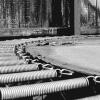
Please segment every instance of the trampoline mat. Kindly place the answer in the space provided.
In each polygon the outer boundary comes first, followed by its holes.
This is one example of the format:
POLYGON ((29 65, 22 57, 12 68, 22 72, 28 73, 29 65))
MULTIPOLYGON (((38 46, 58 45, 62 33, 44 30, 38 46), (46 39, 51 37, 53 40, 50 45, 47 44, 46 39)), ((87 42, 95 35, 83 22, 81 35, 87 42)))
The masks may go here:
POLYGON ((52 63, 57 65, 57 64, 64 68, 73 69, 77 71, 81 71, 86 73, 97 74, 95 75, 100 75, 100 45, 80 45, 78 46, 58 46, 52 47, 54 46, 50 47, 41 47, 43 48, 39 49, 39 53, 41 53, 41 54, 45 60, 46 60, 52 63))

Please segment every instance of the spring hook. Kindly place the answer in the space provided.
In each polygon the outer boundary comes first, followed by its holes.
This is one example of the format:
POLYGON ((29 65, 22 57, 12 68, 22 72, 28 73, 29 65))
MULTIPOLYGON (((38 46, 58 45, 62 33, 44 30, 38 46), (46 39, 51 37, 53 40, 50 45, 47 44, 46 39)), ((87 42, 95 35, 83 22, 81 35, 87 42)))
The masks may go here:
POLYGON ((53 70, 55 68, 53 66, 49 64, 45 64, 44 66, 43 64, 43 69, 48 70, 53 70))
POLYGON ((100 76, 95 76, 94 79, 95 82, 100 84, 100 76))
POLYGON ((61 72, 62 75, 67 75, 71 76, 75 73, 73 71, 65 69, 62 69, 61 72))
POLYGON ((56 69, 58 76, 58 77, 67 76, 71 76, 75 73, 73 71, 65 69, 56 69))

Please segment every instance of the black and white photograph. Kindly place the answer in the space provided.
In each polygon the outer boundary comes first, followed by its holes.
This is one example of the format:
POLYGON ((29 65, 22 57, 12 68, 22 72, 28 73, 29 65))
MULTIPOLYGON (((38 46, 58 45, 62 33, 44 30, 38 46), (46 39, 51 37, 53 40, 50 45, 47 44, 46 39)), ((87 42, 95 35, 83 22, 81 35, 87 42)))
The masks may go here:
POLYGON ((100 100, 100 0, 0 0, 0 100, 100 100))

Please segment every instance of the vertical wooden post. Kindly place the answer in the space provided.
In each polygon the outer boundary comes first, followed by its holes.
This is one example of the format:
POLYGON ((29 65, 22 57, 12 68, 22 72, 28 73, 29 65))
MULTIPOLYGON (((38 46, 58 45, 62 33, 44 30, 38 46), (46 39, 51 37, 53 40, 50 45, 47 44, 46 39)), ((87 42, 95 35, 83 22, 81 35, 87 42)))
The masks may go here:
POLYGON ((50 27, 51 26, 52 18, 52 0, 47 0, 47 25, 48 23, 47 27, 50 27))
POLYGON ((81 33, 80 28, 80 19, 81 5, 81 0, 74 0, 74 35, 80 35, 81 34, 80 31, 81 33))

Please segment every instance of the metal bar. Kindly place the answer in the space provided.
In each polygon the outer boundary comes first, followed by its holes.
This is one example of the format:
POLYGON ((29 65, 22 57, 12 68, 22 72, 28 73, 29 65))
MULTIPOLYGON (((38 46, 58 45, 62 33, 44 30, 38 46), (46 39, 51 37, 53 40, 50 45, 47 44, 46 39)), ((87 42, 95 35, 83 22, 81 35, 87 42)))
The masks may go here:
POLYGON ((35 80, 42 79, 52 78, 57 77, 57 71, 55 70, 42 70, 40 71, 27 72, 19 73, 5 74, 1 74, 0 77, 0 82, 1 84, 10 83, 20 82, 27 81, 35 80))
POLYGON ((80 78, 78 78, 66 80, 60 81, 50 82, 35 84, 31 85, 27 85, 17 86, 4 88, 0 88, 1 96, 1 100, 14 99, 16 98, 27 97, 33 96, 46 94, 51 93, 63 91, 67 90, 65 91, 67 91, 79 88, 87 87, 89 86, 89 82, 86 78, 82 77, 80 78))

